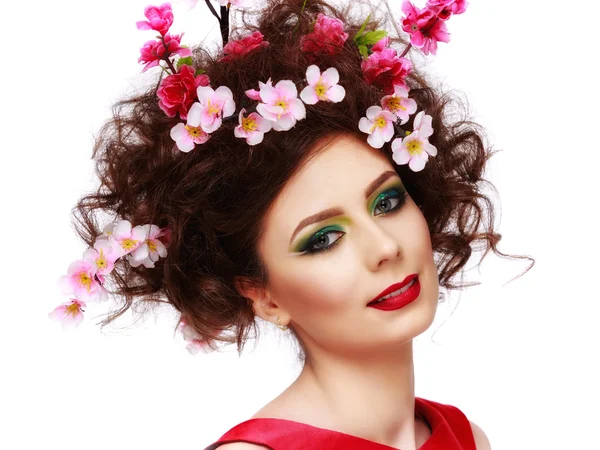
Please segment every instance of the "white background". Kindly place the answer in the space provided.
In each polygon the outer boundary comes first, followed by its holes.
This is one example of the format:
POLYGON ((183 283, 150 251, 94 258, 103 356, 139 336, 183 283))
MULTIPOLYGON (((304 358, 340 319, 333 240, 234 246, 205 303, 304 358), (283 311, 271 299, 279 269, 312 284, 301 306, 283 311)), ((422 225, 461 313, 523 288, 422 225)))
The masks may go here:
MULTIPOLYGON (((0 90, 2 104, 0 177, 2 202, 0 279, 2 283, 0 406, 0 448, 127 449, 203 448, 283 391, 298 374, 290 348, 273 325, 253 352, 252 341, 240 360, 233 346, 222 354, 192 357, 172 332, 175 316, 167 311, 134 327, 130 316, 100 333, 94 317, 104 312, 107 305, 89 307, 86 319, 74 332, 64 333, 46 314, 66 298, 57 290, 56 281, 85 249, 70 226, 70 211, 79 197, 97 184, 90 158, 93 136, 110 113, 110 104, 140 82, 139 48, 154 34, 136 29, 135 22, 142 19, 147 0, 37 1, 3 5, 3 51, 0 90)), ((598 390, 598 321, 600 296, 597 289, 599 180, 597 26, 598 7, 592 2, 488 0, 472 2, 466 13, 447 22, 453 39, 430 58, 430 70, 469 99, 475 120, 486 126, 494 147, 501 150, 490 162, 488 177, 498 189, 502 212, 496 221, 503 236, 499 249, 511 254, 529 254, 538 261, 526 276, 502 286, 526 267, 527 261, 513 262, 489 255, 479 270, 471 270, 466 277, 483 283, 441 305, 435 324, 415 341, 416 395, 456 406, 486 431, 494 450, 597 448, 598 390)), ((187 31, 183 43, 219 42, 217 24, 202 2, 188 15, 176 11, 173 32, 187 31)), ((399 18, 401 1, 391 0, 399 18)))

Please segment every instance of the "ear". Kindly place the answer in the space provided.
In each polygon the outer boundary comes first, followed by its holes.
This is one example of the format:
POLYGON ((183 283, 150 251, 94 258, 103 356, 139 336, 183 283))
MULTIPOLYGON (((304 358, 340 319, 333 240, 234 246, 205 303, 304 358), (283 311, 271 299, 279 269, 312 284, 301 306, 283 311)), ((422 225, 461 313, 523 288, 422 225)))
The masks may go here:
POLYGON ((286 325, 290 321, 290 317, 285 310, 279 306, 277 302, 273 301, 268 288, 259 285, 246 277, 235 277, 235 285, 236 289, 241 296, 249 298, 252 302, 252 306, 255 314, 264 320, 269 322, 276 323, 278 315, 282 325, 286 325))

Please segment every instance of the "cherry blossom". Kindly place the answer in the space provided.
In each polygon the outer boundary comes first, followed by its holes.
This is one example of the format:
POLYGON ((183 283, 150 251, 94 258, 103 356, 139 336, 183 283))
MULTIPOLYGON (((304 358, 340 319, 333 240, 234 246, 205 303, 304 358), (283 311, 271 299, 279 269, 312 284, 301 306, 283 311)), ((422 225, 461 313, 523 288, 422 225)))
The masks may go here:
POLYGON ((320 69, 315 65, 311 65, 307 68, 306 77, 308 84, 299 95, 304 103, 312 105, 320 101, 340 102, 345 96, 345 88, 337 84, 339 80, 339 74, 336 68, 330 67, 321 74, 320 69))
POLYGON ((70 264, 66 275, 61 276, 59 280, 59 286, 63 293, 69 295, 73 295, 78 299, 84 301, 103 301, 107 299, 107 294, 105 290, 95 278, 96 271, 96 267, 94 263, 87 260, 76 260, 70 264))
POLYGON ((294 83, 290 80, 281 80, 274 86, 260 82, 260 96, 263 103, 259 103, 256 108, 261 115, 272 122, 273 129, 277 131, 286 131, 292 128, 298 120, 304 119, 306 115, 306 110, 304 104, 298 97, 297 89, 294 83))
POLYGON ((424 114, 424 111, 420 111, 415 118, 413 125, 414 131, 403 138, 395 138, 391 145, 394 161, 399 165, 408 164, 410 169, 416 172, 423 170, 429 156, 437 156, 437 148, 428 142, 428 137, 433 134, 432 121, 432 117, 424 114))
POLYGON ((218 129, 222 123, 222 118, 230 116, 235 112, 235 104, 232 92, 227 86, 221 86, 214 90, 209 86, 199 86, 197 89, 198 102, 194 103, 190 109, 188 115, 188 125, 195 127, 200 127, 207 133, 211 133, 218 129))
POLYGON ((246 142, 250 145, 256 145, 263 141, 264 134, 272 129, 272 122, 264 118, 254 111, 246 117, 243 116, 247 110, 243 107, 239 114, 239 125, 234 128, 234 135, 239 138, 246 138, 246 142))
POLYGON ((394 88, 394 94, 385 96, 381 99, 381 103, 384 110, 388 110, 396 115, 400 121, 400 125, 407 122, 410 116, 416 112, 417 106, 415 99, 408 98, 408 91, 405 87, 396 85, 394 88))
POLYGON ((71 301, 61 304, 48 314, 49 319, 60 321, 63 331, 68 331, 76 328, 80 324, 84 317, 83 314, 83 310, 86 306, 85 302, 72 298, 71 301))
POLYGON ((147 268, 155 268, 155 262, 158 261, 159 257, 165 258, 167 255, 167 251, 165 246, 159 238, 163 232, 159 227, 153 224, 141 225, 146 234, 146 239, 141 245, 128 255, 128 260, 132 267, 137 267, 142 264, 147 268))
POLYGON ((381 148, 385 142, 389 142, 392 138, 394 134, 394 122, 396 121, 396 117, 392 112, 385 110, 378 106, 370 106, 366 112, 366 117, 362 117, 359 121, 359 129, 363 132, 369 134, 367 140, 370 145, 375 148, 381 148))

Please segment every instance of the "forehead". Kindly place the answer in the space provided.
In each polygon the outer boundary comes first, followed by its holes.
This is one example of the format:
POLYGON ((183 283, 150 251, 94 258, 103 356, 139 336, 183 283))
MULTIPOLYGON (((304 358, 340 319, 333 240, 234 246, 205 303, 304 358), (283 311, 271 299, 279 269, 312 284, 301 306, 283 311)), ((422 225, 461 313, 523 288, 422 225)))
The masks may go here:
POLYGON ((328 208, 338 206, 345 209, 350 201, 360 205, 364 204, 364 192, 367 186, 384 171, 394 169, 387 158, 382 154, 382 150, 374 148, 352 136, 343 135, 334 138, 318 151, 286 184, 273 204, 267 219, 267 227, 273 226, 281 232, 292 233, 298 222, 307 216, 328 208))

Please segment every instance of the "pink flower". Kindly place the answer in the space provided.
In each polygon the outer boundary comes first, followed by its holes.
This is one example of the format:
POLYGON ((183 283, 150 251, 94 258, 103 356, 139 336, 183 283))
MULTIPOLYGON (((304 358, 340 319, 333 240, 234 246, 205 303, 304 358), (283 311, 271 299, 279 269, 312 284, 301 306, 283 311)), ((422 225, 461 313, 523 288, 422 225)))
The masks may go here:
POLYGON ((188 124, 194 127, 201 127, 206 133, 212 133, 221 126, 223 117, 231 116, 235 111, 235 104, 231 90, 225 86, 221 86, 214 90, 208 86, 201 86, 197 88, 198 102, 193 104, 188 114, 188 124))
POLYGON ((73 294, 78 299, 84 301, 102 301, 107 299, 107 293, 101 285, 95 280, 96 269, 95 265, 91 262, 87 260, 77 260, 70 264, 66 275, 61 276, 59 280, 59 286, 63 293, 69 295, 73 294))
POLYGON ((190 125, 189 118, 187 124, 179 123, 172 128, 170 132, 171 138, 175 141, 178 148, 183 152, 189 152, 195 148, 195 144, 201 144, 207 142, 211 135, 207 133, 198 125, 194 126, 190 125))
POLYGON ((390 141, 394 134, 394 122, 396 121, 396 117, 392 112, 385 110, 378 106, 370 106, 366 112, 366 117, 362 117, 359 121, 359 129, 369 135, 367 140, 370 145, 375 148, 381 148, 385 142, 390 141))
POLYGON ((328 101, 336 103, 341 101, 345 96, 345 89, 341 86, 337 84, 339 80, 339 74, 336 68, 330 67, 321 74, 320 70, 317 65, 312 65, 307 68, 306 77, 308 84, 299 95, 304 103, 312 105, 320 101, 328 101))
POLYGON ((381 99, 381 103, 384 110, 387 110, 395 114, 400 120, 400 124, 403 124, 407 122, 410 116, 416 112, 417 107, 416 100, 408 98, 408 91, 405 87, 396 85, 394 88, 394 94, 385 96, 381 99))
POLYGON ((259 82, 260 90, 260 96, 263 103, 259 103, 256 107, 257 111, 265 118, 273 122, 272 126, 275 131, 286 131, 295 126, 296 122, 305 118, 306 114, 306 110, 304 105, 298 97, 296 86, 291 80, 281 80, 274 86, 259 82))
POLYGON ((160 60, 165 60, 175 53, 182 57, 191 56, 191 50, 180 46, 180 40, 183 35, 172 35, 166 34, 161 40, 147 41, 141 49, 141 55, 138 62, 146 64, 142 72, 144 72, 150 68, 158 65, 160 60))
POLYGON ((138 21, 136 24, 138 29, 143 30, 155 30, 164 36, 168 31, 173 22, 174 19, 170 3, 165 3, 158 7, 154 6, 147 6, 144 11, 144 14, 149 21, 138 21))
MULTIPOLYGON (((251 89, 250 90, 246 90, 245 93, 248 97, 254 100, 261 101, 260 90, 251 89)), ((268 86, 272 86, 272 81, 270 77, 267 82, 263 83, 259 81, 259 86, 262 86, 263 84, 268 86)))
POLYGON ((416 172, 423 170, 429 156, 437 156, 437 148, 429 143, 427 138, 432 135, 433 129, 431 125, 432 121, 432 117, 424 114, 423 110, 416 115, 413 126, 414 131, 404 138, 395 138, 391 145, 394 161, 399 165, 408 164, 410 169, 416 172))
POLYGON ((96 239, 92 248, 85 251, 83 255, 83 259, 92 262, 95 266, 95 275, 107 275, 113 270, 115 261, 120 257, 118 251, 111 244, 108 239, 96 239))
POLYGON ((334 55, 340 51, 348 37, 348 33, 344 33, 344 23, 339 19, 319 13, 312 32, 306 35, 301 37, 301 51, 308 54, 321 54, 334 55))
POLYGON ((371 49, 372 52, 379 52, 384 50, 389 45, 390 37, 386 36, 373 45, 371 49))
POLYGON ((73 298, 70 302, 64 303, 60 305, 47 315, 49 318, 60 322, 62 327, 63 331, 71 330, 77 327, 83 319, 83 308, 87 306, 84 302, 73 298))
POLYGON ((402 29, 411 35, 411 44, 416 47, 421 49, 425 55, 430 54, 435 55, 437 50, 437 42, 449 42, 450 38, 444 21, 438 18, 437 14, 441 11, 441 6, 427 6, 421 10, 413 5, 407 0, 402 3, 402 9, 406 16, 402 22, 402 29))
POLYGON ((178 112, 181 120, 186 120, 188 111, 196 99, 196 89, 200 86, 209 86, 209 79, 207 75, 203 74, 196 76, 194 75, 195 71, 193 67, 183 64, 177 74, 169 75, 163 79, 157 93, 159 100, 159 106, 165 113, 169 117, 174 117, 178 112))
POLYGON ((264 48, 269 46, 269 42, 263 40, 263 35, 259 31, 255 31, 250 35, 242 39, 228 42, 223 49, 225 56, 219 59, 222 62, 226 62, 240 57, 260 48, 264 48))
POLYGON ((239 138, 246 138, 246 142, 250 145, 256 145, 263 141, 264 134, 272 129, 272 123, 255 112, 253 112, 246 117, 243 116, 247 109, 243 108, 242 109, 239 114, 239 125, 234 128, 234 135, 239 138))
POLYGON ((153 224, 148 224, 142 226, 146 234, 146 240, 135 250, 128 255, 128 260, 133 267, 137 267, 142 264, 148 268, 155 268, 155 262, 161 257, 165 258, 167 256, 167 252, 166 248, 159 238, 163 232, 159 227, 153 224))
POLYGON ((126 220, 121 220, 117 222, 111 235, 115 242, 115 246, 121 257, 132 252, 138 248, 144 241, 146 237, 146 232, 142 226, 137 226, 132 228, 132 224, 126 220))
POLYGON ((441 7, 442 9, 438 12, 437 16, 442 20, 447 20, 452 14, 456 15, 464 13, 466 9, 469 4, 466 0, 428 0, 426 7, 430 6, 433 7, 441 7))
POLYGON ((190 325, 182 318, 180 322, 178 327, 183 336, 184 340, 188 342, 186 349, 190 354, 195 355, 199 353, 207 354, 215 350, 208 344, 208 341, 204 340, 195 330, 191 325, 190 325))
POLYGON ((412 69, 412 64, 407 58, 403 58, 398 57, 396 50, 391 48, 385 48, 380 51, 373 52, 368 58, 362 61, 361 66, 364 76, 368 83, 376 86, 383 90, 386 94, 393 94, 395 85, 406 87, 405 79, 412 69))

